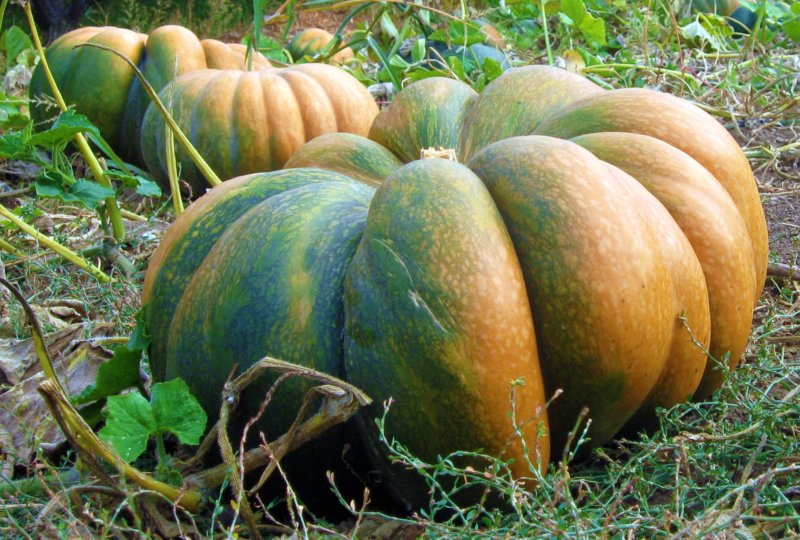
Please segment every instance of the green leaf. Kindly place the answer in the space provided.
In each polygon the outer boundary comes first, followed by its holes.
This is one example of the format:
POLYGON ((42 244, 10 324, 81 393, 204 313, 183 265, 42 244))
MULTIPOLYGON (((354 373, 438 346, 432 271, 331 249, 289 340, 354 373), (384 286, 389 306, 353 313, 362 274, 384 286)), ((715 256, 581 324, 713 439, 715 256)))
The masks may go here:
POLYGON ((382 32, 390 37, 395 40, 399 37, 399 32, 388 13, 384 11, 380 19, 380 25, 382 32))
POLYGON ((82 204, 89 209, 95 209, 104 199, 115 195, 113 190, 86 179, 74 180, 59 170, 51 169, 42 172, 36 179, 35 186, 37 194, 42 197, 50 197, 59 199, 65 202, 76 202, 82 204))
POLYGON ((148 331, 146 323, 145 312, 146 305, 144 306, 135 314, 136 325, 128 341, 128 349, 133 350, 146 351, 150 344, 152 337, 148 331))
POLYGON ((129 463, 138 458, 146 448, 147 442, 151 434, 157 431, 157 423, 150 404, 139 392, 137 391, 123 396, 112 396, 107 399, 108 415, 105 426, 98 433, 101 439, 112 446, 122 459, 129 463))
POLYGON ((425 58, 426 48, 426 41, 424 37, 416 39, 413 43, 411 53, 412 62, 417 63, 421 62, 425 58))
POLYGON ((451 56, 447 57, 447 63, 457 77, 462 80, 466 80, 467 78, 466 72, 463 64, 459 58, 455 56, 451 56))
POLYGON ((16 26, 12 26, 2 35, 2 48, 5 52, 9 65, 16 63, 17 58, 24 50, 33 48, 33 44, 30 37, 21 29, 16 26))
POLYGON ((572 20, 576 27, 579 27, 584 18, 587 14, 586 8, 582 0, 561 0, 560 11, 572 20))
POLYGON ((570 19, 575 27, 578 29, 587 40, 603 45, 606 43, 605 29, 605 25, 604 21, 588 12, 583 0, 561 0, 560 11, 570 19))
POLYGON ((495 60, 491 58, 486 58, 483 63, 482 69, 487 79, 487 83, 490 82, 498 77, 503 74, 503 70, 501 64, 495 60))
POLYGON ((151 397, 151 405, 158 429, 162 432, 170 432, 176 435, 182 444, 197 445, 205 430, 207 418, 206 414, 183 380, 178 378, 168 382, 158 383, 153 386, 151 397))
MULTIPOLYGON (((783 29, 787 37, 796 42, 800 42, 800 18, 796 18, 788 22, 783 25, 783 29)), ((800 3, 795 5, 800 6, 800 3)))
POLYGON ((140 383, 139 374, 139 369, 142 353, 140 349, 131 349, 125 346, 115 348, 112 358, 99 366, 95 383, 89 386, 82 392, 73 398, 76 404, 83 404, 119 394, 123 390, 136 386, 140 383))
POLYGON ((464 21, 456 20, 449 22, 445 28, 441 28, 432 33, 429 37, 430 40, 443 42, 444 43, 466 46, 484 42, 485 36, 481 31, 478 25, 470 21, 464 21))
POLYGON ((106 424, 98 433, 100 438, 112 446, 126 462, 131 462, 138 458, 146 448, 149 437, 155 434, 169 432, 175 434, 182 444, 197 445, 205 429, 207 416, 182 379, 175 379, 169 382, 154 384, 150 402, 137 391, 121 396, 110 396, 107 400, 107 413, 106 424))
POLYGON ((65 144, 71 141, 76 134, 85 132, 93 135, 100 136, 98 128, 91 123, 87 117, 76 113, 72 110, 68 110, 60 115, 48 130, 35 134, 31 139, 31 144, 49 148, 57 147, 65 144))
POLYGON ((101 185, 86 179, 80 179, 70 187, 68 193, 75 201, 83 204, 88 208, 95 209, 100 202, 109 197, 114 197, 115 193, 113 189, 101 185))
POLYGON ((416 81, 421 80, 427 78, 436 77, 440 77, 442 76, 441 72, 427 69, 420 67, 407 72, 404 76, 411 81, 416 81))
POLYGON ((135 189, 136 193, 145 197, 157 197, 161 196, 161 190, 158 184, 151 180, 139 175, 133 174, 128 174, 122 171, 114 170, 107 170, 107 175, 121 181, 124 187, 135 189))
POLYGON ((716 51, 720 51, 725 49, 725 43, 724 38, 730 36, 732 31, 723 18, 715 15, 701 15, 697 20, 680 28, 681 35, 685 43, 696 48, 702 48, 706 46, 716 51))
POLYGON ((28 122, 26 126, 21 130, 4 133, 0 140, 0 158, 20 159, 24 160, 31 155, 33 148, 30 142, 32 130, 32 122, 28 122))

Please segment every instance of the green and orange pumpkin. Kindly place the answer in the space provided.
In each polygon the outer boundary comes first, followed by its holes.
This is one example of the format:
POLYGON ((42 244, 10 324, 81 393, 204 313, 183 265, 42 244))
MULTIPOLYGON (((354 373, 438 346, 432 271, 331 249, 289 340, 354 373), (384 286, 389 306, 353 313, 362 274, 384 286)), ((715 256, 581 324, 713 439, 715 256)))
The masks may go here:
MULTIPOLYGON (((314 58, 328 47, 328 46, 334 38, 333 34, 321 28, 308 28, 299 32, 292 38, 287 46, 287 50, 292 58, 296 62, 306 58, 314 58)), ((333 64, 343 64, 354 58, 354 53, 350 47, 345 47, 338 51, 330 57, 329 61, 333 64)))
MULTIPOLYGON (((92 27, 79 29, 62 36, 48 48, 47 58, 55 79, 66 101, 91 120, 111 146, 126 160, 146 165, 157 179, 166 187, 165 146, 166 132, 164 122, 129 65, 115 54, 93 47, 73 47, 83 44, 97 44, 113 48, 135 62, 165 103, 171 103, 178 123, 218 176, 228 178, 243 174, 280 168, 290 155, 305 142, 321 134, 338 131, 366 135, 378 109, 369 92, 351 75, 332 66, 321 64, 306 64, 276 70, 261 54, 254 54, 249 71, 245 45, 199 39, 187 29, 177 26, 164 26, 147 35, 112 27, 92 27)), ((191 187, 194 194, 201 194, 206 184, 189 158, 180 148, 177 155, 182 177, 191 187)), ((36 68, 30 87, 30 96, 51 95, 41 67, 36 68)), ((37 99, 31 112, 38 123, 54 114, 54 110, 46 110, 37 99)))
MULTIPOLYGON (((160 90, 175 78, 185 73, 202 69, 246 69, 246 48, 239 44, 228 44, 212 39, 201 40, 188 29, 173 24, 155 29, 150 35, 114 27, 83 27, 65 34, 53 42, 47 49, 46 58, 58 87, 68 105, 75 105, 76 111, 88 117, 99 129, 104 138, 124 158, 137 163, 143 163, 139 143, 139 132, 142 120, 150 101, 134 72, 124 60, 107 51, 80 45, 95 44, 112 48, 136 63, 154 89, 160 90)), ((40 63, 34 71, 29 91, 31 97, 53 97, 40 63)), ((32 101, 32 117, 38 123, 56 115, 58 109, 45 107, 39 98, 32 101)), ((266 58, 259 54, 253 57, 253 69, 264 69, 272 67, 266 58)))
MULTIPOLYGON (((679 98, 649 90, 603 90, 582 77, 554 68, 533 66, 509 71, 478 94, 458 81, 430 78, 409 86, 375 119, 368 138, 332 133, 307 142, 288 162, 286 170, 238 178, 208 192, 174 222, 152 260, 145 282, 146 317, 153 337, 150 358, 156 379, 184 378, 211 414, 218 410, 221 390, 234 362, 243 368, 268 354, 345 377, 373 398, 374 405, 357 416, 357 436, 399 500, 418 505, 426 495, 417 482, 390 465, 373 421, 391 397, 385 430, 424 460, 459 450, 479 450, 509 459, 514 476, 526 477, 560 453, 583 408, 588 408, 590 444, 601 445, 620 432, 652 423, 656 409, 712 392, 741 357, 765 275, 767 244, 764 216, 749 164, 734 140, 716 120, 679 98), (459 163, 438 158, 419 159, 421 150, 431 147, 454 150, 459 163)), ((263 428, 273 437, 288 425, 304 386, 296 380, 263 428)), ((249 413, 260 403, 263 388, 252 390, 249 413)), ((340 432, 323 443, 337 447, 347 435, 340 432)))

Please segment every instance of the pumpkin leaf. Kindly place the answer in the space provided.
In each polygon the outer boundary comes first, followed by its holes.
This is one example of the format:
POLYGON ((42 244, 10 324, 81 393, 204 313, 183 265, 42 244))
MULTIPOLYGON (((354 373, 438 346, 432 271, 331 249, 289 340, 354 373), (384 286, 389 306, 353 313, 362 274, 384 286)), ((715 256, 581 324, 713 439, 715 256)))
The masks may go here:
POLYGON ((136 325, 128 341, 128 349, 135 350, 146 351, 151 342, 152 337, 147 328, 144 307, 135 314, 136 325))
POLYGON ((88 118, 83 115, 78 114, 71 110, 68 110, 60 115, 53 124, 51 128, 45 131, 36 134, 31 137, 31 143, 35 145, 50 148, 61 146, 71 141, 77 133, 90 133, 99 137, 99 129, 91 123, 88 118))
POLYGON ((151 398, 151 405, 159 431, 164 432, 170 432, 177 436, 182 443, 192 445, 198 444, 205 428, 207 418, 206 414, 198 402, 190 392, 188 386, 183 380, 178 378, 168 382, 158 383, 153 386, 151 398))
POLYGON ((111 359, 99 366, 95 383, 90 385, 82 392, 73 398, 76 404, 82 404, 119 394, 123 390, 136 386, 140 383, 139 376, 139 367, 142 350, 130 349, 126 346, 120 346, 115 349, 111 359))
POLYGON ((35 184, 36 191, 38 196, 57 198, 65 202, 79 202, 89 209, 95 209, 104 199, 115 195, 113 190, 86 179, 81 179, 73 182, 71 178, 58 170, 54 169, 45 171, 37 177, 35 184))
POLYGON ((500 63, 493 59, 488 57, 483 60, 482 70, 486 77, 486 83, 490 82, 498 77, 503 74, 503 69, 500 63))
POLYGON ((562 0, 560 4, 560 12, 562 20, 566 24, 570 24, 580 31, 583 36, 591 42, 603 45, 606 43, 605 29, 605 24, 603 20, 595 16, 588 11, 583 0, 562 0), (566 21, 563 16, 567 17, 566 21))
POLYGON ((137 391, 121 396, 112 396, 108 398, 107 406, 108 414, 105 425, 98 433, 101 439, 110 444, 119 455, 127 462, 135 461, 144 451, 151 436, 159 436, 164 433, 174 433, 183 444, 197 445, 204 431, 207 419, 205 412, 191 393, 183 380, 175 379, 169 382, 154 384, 150 402, 137 391))
POLYGON ((112 446, 125 462, 131 462, 138 458, 145 450, 149 437, 157 431, 156 420, 150 404, 145 397, 137 391, 123 396, 110 396, 107 403, 108 413, 106 424, 98 433, 101 439, 112 446))
POLYGON ((30 37, 20 28, 14 25, 9 28, 3 34, 0 46, 6 55, 7 61, 10 65, 16 62, 17 57, 26 50, 34 48, 30 37))
POLYGON ((122 185, 128 188, 134 189, 137 194, 146 197, 157 197, 161 196, 161 189, 157 183, 138 174, 129 174, 123 171, 117 170, 107 170, 106 174, 111 177, 121 181, 122 185))
POLYGON ((680 28, 681 35, 686 43, 696 48, 709 47, 711 50, 720 51, 725 49, 725 43, 724 38, 731 35, 732 31, 723 17, 703 14, 695 21, 680 28))
POLYGON ((441 28, 432 33, 429 37, 430 40, 446 43, 452 43, 458 45, 467 46, 483 42, 486 38, 480 29, 475 23, 457 20, 450 21, 446 28, 441 28))
POLYGON ((0 158, 19 159, 26 159, 32 153, 32 146, 30 142, 32 130, 32 122, 29 122, 23 129, 4 133, 0 140, 0 158))

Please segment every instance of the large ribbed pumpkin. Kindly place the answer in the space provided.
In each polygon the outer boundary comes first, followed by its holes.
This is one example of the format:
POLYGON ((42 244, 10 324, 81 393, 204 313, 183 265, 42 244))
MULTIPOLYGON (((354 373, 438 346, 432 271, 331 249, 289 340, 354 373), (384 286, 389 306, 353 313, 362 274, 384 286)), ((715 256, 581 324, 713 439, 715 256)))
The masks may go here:
MULTIPOLYGON (((57 84, 67 104, 75 105, 77 112, 85 115, 99 128, 102 135, 123 158, 138 163, 143 163, 139 148, 139 132, 143 116, 150 101, 130 66, 114 54, 92 47, 74 47, 88 43, 111 47, 135 62, 155 89, 159 90, 176 77, 188 72, 203 69, 245 69, 245 46, 238 44, 227 44, 211 39, 201 40, 189 30, 180 26, 170 25, 158 28, 148 35, 121 28, 109 27, 86 27, 77 29, 60 37, 47 48, 46 57, 57 84)), ((29 92, 32 97, 53 95, 40 64, 34 71, 29 92)), ((58 109, 47 109, 34 100, 32 104, 32 117, 38 122, 55 115, 58 109)), ((267 59, 259 54, 253 57, 253 69, 264 69, 272 66, 267 59)))
MULTIPOLYGON (((373 422, 391 397, 386 431, 427 461, 457 450, 480 450, 512 460, 512 473, 523 478, 561 451, 583 408, 588 408, 590 444, 601 445, 622 430, 652 423, 655 407, 666 407, 719 387, 725 367, 737 364, 748 339, 753 308, 764 280, 767 248, 764 217, 748 161, 722 126, 699 109, 675 97, 648 90, 603 90, 579 76, 553 68, 537 66, 510 70, 478 95, 460 82, 430 78, 407 87, 376 119, 367 138, 334 133, 315 139, 296 152, 282 172, 239 178, 209 192, 176 221, 162 242, 148 269, 143 300, 153 339, 150 357, 156 378, 184 377, 212 415, 218 408, 221 388, 234 363, 244 368, 265 354, 331 371, 365 390, 376 403, 357 417, 358 437, 397 498, 412 504, 425 501, 425 488, 389 463, 373 422), (427 146, 451 149, 462 164, 438 158, 418 159, 427 146)), ((265 429, 285 428, 291 417, 274 414, 265 429)))

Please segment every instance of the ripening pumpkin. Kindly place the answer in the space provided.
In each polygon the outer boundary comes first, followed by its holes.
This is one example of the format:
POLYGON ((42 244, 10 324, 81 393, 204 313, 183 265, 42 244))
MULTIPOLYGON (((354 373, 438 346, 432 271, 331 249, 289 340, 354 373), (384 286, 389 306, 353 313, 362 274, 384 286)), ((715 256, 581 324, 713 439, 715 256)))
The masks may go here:
MULTIPOLYGON (((114 48, 135 62, 165 103, 172 103, 179 124, 218 175, 227 178, 252 172, 279 169, 290 155, 306 141, 320 134, 337 131, 366 135, 378 109, 369 92, 351 75, 334 67, 320 64, 306 64, 276 70, 260 53, 253 57, 252 70, 247 70, 246 47, 240 44, 226 44, 213 40, 199 40, 190 30, 177 26, 164 26, 147 35, 119 28, 82 28, 64 35, 48 48, 47 57, 57 83, 66 101, 97 125, 102 135, 123 159, 148 166, 152 174, 166 187, 165 146, 165 129, 163 121, 128 64, 110 52, 90 47, 73 48, 76 44, 93 43, 114 48)), ((191 187, 194 194, 202 193, 207 185, 181 147, 177 154, 182 177, 191 187)), ((41 68, 37 67, 30 86, 30 96, 49 95, 50 90, 41 68)), ((34 103, 32 115, 39 122, 52 113, 34 103)))
MULTIPOLYGON (((90 47, 73 47, 87 43, 108 46, 123 54, 137 64, 153 87, 158 91, 176 77, 188 72, 203 69, 245 69, 245 46, 238 44, 227 44, 211 39, 201 40, 189 30, 179 26, 169 25, 158 28, 148 35, 121 28, 109 27, 86 27, 77 29, 61 36, 47 48, 46 59, 67 105, 75 105, 76 111, 87 116, 99 129, 106 141, 125 159, 139 164, 143 163, 139 143, 139 132, 143 116, 150 101, 141 84, 128 64, 110 52, 90 47)), ((33 72, 29 91, 30 97, 53 96, 40 63, 33 72)), ((37 123, 56 115, 57 109, 44 107, 36 100, 32 100, 32 117, 37 123)), ((264 69, 272 67, 266 58, 258 54, 253 57, 253 69, 264 69)))
MULTIPOLYGON (((582 410, 588 408, 590 444, 602 445, 617 433, 651 423, 656 410, 714 390, 721 384, 723 371, 705 352, 735 367, 748 340, 753 308, 764 281, 767 248, 764 216, 748 161, 723 127, 701 110, 673 96, 647 90, 604 90, 585 79, 554 67, 532 66, 508 71, 478 95, 461 82, 433 77, 410 85, 375 119, 368 138, 338 133, 315 138, 293 155, 284 171, 241 177, 212 190, 177 219, 162 241, 148 269, 143 298, 152 339, 150 358, 155 378, 183 377, 212 416, 219 409, 220 392, 234 362, 243 368, 267 354, 343 376, 373 398, 375 404, 356 416, 356 445, 362 444, 396 498, 413 505, 425 501, 425 486, 389 462, 373 421, 391 397, 385 431, 423 459, 477 449, 510 459, 513 475, 522 478, 560 453, 582 410), (452 149, 458 162, 438 158, 418 159, 426 147, 452 149)), ((287 427, 303 386, 297 381, 264 427, 272 437, 287 427)), ((260 402, 264 386, 244 400, 251 413, 260 402)), ((339 432, 323 442, 335 446, 346 436, 339 432)))
MULTIPOLYGON (((313 57, 323 51, 334 38, 332 34, 321 28, 308 28, 299 32, 292 38, 287 47, 287 50, 294 61, 296 62, 306 57, 313 57)), ((354 58, 353 50, 347 46, 330 57, 331 64, 343 64, 354 58)))
MULTIPOLYGON (((281 168, 293 153, 307 141, 322 134, 333 132, 343 132, 366 135, 378 109, 370 93, 353 77, 344 71, 330 65, 309 63, 296 65, 288 68, 247 72, 239 70, 201 70, 186 74, 160 92, 163 102, 172 101, 173 115, 183 131, 217 174, 223 178, 281 168)), ((142 127, 141 143, 148 168, 166 186, 166 131, 164 121, 155 107, 151 106, 145 115, 142 127)), ((199 172, 182 148, 177 148, 176 157, 181 167, 181 178, 191 185, 194 193, 202 193, 207 185, 199 172)))

